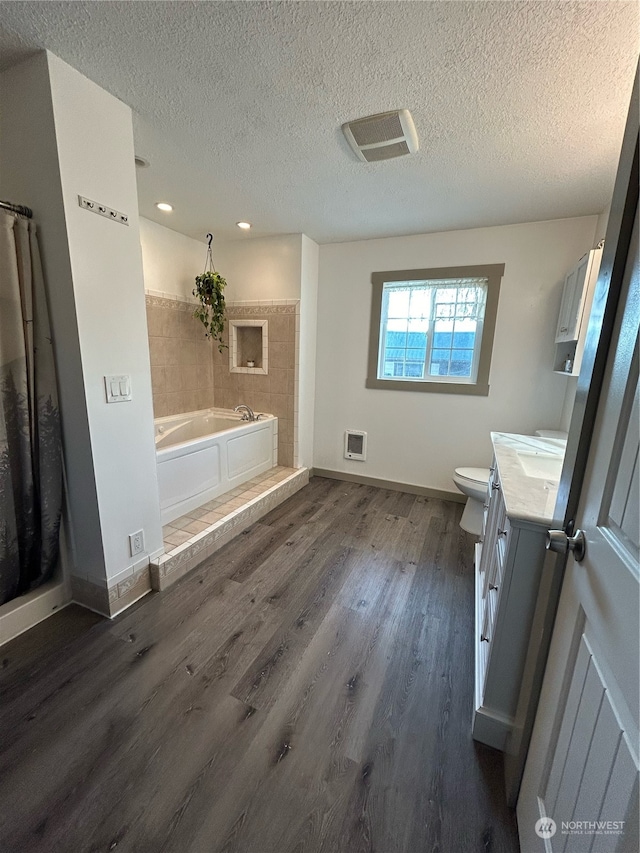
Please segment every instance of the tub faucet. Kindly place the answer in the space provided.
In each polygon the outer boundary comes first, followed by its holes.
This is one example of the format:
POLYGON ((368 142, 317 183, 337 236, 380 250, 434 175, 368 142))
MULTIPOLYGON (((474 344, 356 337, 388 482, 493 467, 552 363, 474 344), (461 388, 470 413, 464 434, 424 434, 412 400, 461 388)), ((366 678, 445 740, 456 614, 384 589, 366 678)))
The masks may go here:
POLYGON ((240 410, 245 410, 243 414, 241 419, 244 421, 255 421, 256 417, 252 409, 248 406, 244 404, 240 404, 234 408, 234 412, 240 412, 240 410))

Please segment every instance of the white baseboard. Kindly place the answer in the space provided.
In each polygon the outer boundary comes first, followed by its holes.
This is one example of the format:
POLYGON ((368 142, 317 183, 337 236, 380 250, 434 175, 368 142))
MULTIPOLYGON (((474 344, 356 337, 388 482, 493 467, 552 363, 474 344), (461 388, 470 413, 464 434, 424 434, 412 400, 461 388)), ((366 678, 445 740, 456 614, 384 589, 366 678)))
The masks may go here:
POLYGON ((398 491, 460 503, 466 503, 467 497, 459 492, 447 491, 419 485, 399 482, 339 471, 314 467, 310 472, 310 476, 315 476, 334 479, 398 491))
POLYGON ((478 741, 501 751, 505 751, 506 741, 513 727, 514 721, 511 717, 507 717, 487 707, 482 706, 475 709, 473 719, 472 735, 474 740, 478 741))
POLYGON ((18 597, 0 607, 0 645, 8 642, 34 626, 48 617, 54 612, 63 608, 71 602, 70 588, 63 580, 53 580, 24 595, 18 597))

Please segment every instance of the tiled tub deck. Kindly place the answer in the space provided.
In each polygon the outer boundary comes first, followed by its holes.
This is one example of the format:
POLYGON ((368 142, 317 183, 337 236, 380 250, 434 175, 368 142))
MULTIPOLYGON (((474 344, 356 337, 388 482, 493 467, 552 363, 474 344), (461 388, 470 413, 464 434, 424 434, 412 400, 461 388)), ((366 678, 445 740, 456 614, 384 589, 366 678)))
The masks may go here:
POLYGON ((239 487, 173 521, 162 529, 165 553, 150 565, 151 588, 159 591, 166 588, 220 548, 240 532, 270 511, 308 483, 310 474, 307 468, 296 469, 280 466, 276 466, 239 487))
POLYGON ((82 577, 71 576, 72 600, 101 614, 113 617, 153 590, 163 590, 186 574, 245 529, 257 521, 309 482, 309 469, 276 466, 235 489, 177 519, 163 528, 164 553, 136 569, 124 579, 117 580, 108 586, 100 586, 82 577))

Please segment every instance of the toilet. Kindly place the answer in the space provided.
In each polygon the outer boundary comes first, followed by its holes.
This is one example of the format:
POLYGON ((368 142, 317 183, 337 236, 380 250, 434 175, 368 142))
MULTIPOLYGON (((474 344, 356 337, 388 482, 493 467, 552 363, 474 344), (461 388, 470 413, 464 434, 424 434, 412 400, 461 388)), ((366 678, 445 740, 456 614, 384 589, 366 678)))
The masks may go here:
POLYGON ((482 534, 483 512, 483 505, 486 500, 490 473, 488 468, 463 467, 455 469, 453 481, 459 490, 468 497, 460 522, 460 528, 478 537, 482 534))
MULTIPOLYGON (((483 505, 486 501, 490 472, 488 468, 463 467, 455 469, 453 481, 456 486, 463 494, 467 495, 467 500, 460 523, 462 529, 476 536, 480 537, 482 533, 483 515, 483 505)), ((535 436, 565 440, 569 437, 565 431, 548 429, 536 429, 535 436)))

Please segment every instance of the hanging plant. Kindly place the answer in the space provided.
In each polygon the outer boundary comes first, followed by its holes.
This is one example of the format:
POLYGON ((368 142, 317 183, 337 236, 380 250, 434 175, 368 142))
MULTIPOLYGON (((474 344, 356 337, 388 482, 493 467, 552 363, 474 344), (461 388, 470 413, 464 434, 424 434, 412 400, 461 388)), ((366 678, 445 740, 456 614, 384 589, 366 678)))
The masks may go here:
POLYGON ((227 345, 223 341, 223 335, 225 327, 225 300, 223 292, 227 283, 223 276, 215 270, 213 265, 211 245, 214 235, 206 234, 209 241, 204 273, 195 277, 195 287, 192 292, 200 303, 194 311, 194 316, 204 324, 206 336, 217 342, 219 352, 223 352, 227 345))

